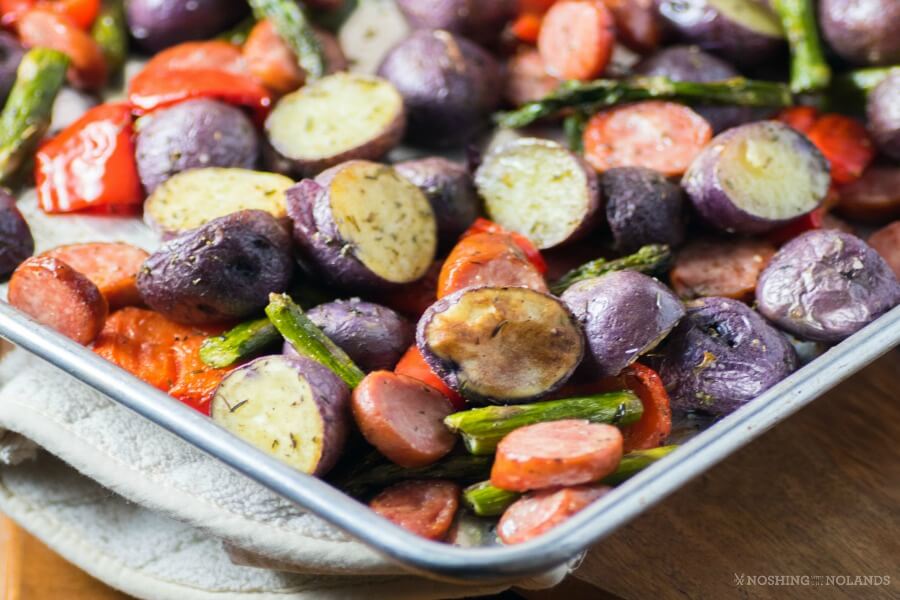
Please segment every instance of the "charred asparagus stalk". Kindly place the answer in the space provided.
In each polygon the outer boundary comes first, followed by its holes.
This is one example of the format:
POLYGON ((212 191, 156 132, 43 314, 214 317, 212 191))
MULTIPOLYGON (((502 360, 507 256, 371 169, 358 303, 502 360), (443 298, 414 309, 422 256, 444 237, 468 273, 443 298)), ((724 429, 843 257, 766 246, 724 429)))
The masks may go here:
POLYGON ((580 281, 600 276, 613 271, 631 270, 646 273, 652 273, 660 271, 666 268, 671 259, 671 251, 667 245, 646 245, 633 254, 616 259, 609 260, 601 258, 586 263, 568 272, 550 286, 551 291, 558 296, 571 286, 580 281))
POLYGON ((66 55, 55 50, 44 48, 33 48, 26 53, 18 68, 15 82, 0 117, 0 182, 7 180, 33 152, 44 135, 49 125, 54 101, 65 80, 69 59, 66 55))
POLYGON ((791 55, 791 90, 795 93, 813 92, 826 88, 830 83, 831 69, 825 60, 816 21, 815 7, 812 0, 774 0, 772 4, 781 21, 789 42, 791 55))
POLYGON ((782 83, 735 78, 726 81, 701 83, 695 82, 673 81, 664 77, 640 77, 627 80, 608 80, 602 79, 589 82, 570 81, 560 86, 555 92, 540 100, 528 103, 516 110, 497 114, 496 121, 502 126, 510 128, 524 127, 542 118, 553 115, 566 108, 577 108, 589 113, 618 104, 650 99, 670 99, 687 103, 716 104, 731 104, 748 106, 781 107, 790 106, 793 101, 790 89, 782 83))
POLYGON ((377 457, 364 458, 357 467, 344 474, 332 483, 353 497, 361 497, 374 490, 379 490, 398 482, 410 479, 445 479, 464 482, 478 481, 489 477, 493 460, 493 456, 451 455, 436 463, 424 467, 409 469, 386 461, 376 453, 377 457))
POLYGON ((270 321, 285 339, 291 343, 298 352, 326 366, 342 379, 352 389, 356 387, 365 375, 342 349, 335 344, 308 318, 301 308, 287 294, 270 294, 270 301, 265 311, 270 321))
MULTIPOLYGON (((462 500, 465 505, 477 515, 484 517, 501 515, 508 507, 520 497, 521 493, 504 490, 492 485, 489 481, 484 481, 468 487, 463 492, 462 500)), ((616 485, 628 479, 654 462, 674 451, 679 446, 671 445, 652 449, 636 451, 626 454, 622 459, 616 471, 601 482, 608 485, 616 485)))
POLYGON ((622 391, 527 404, 483 407, 455 413, 445 418, 444 422, 452 431, 460 433, 469 452, 478 455, 492 454, 500 441, 510 432, 520 427, 542 422, 566 419, 585 419, 593 422, 626 425, 639 420, 643 413, 642 403, 636 395, 629 391, 622 391))
POLYGON ((291 49, 297 58, 299 66, 304 70, 308 79, 313 80, 321 77, 325 74, 326 68, 325 59, 319 43, 309 22, 295 0, 249 0, 255 17, 259 20, 268 19, 272 24, 278 34, 291 49))
POLYGON ((228 367, 243 359, 253 355, 271 345, 281 341, 281 335, 267 317, 240 324, 220 335, 207 338, 201 346, 199 354, 202 361, 209 366, 216 368, 228 367))
POLYGON ((100 13, 95 20, 91 30, 91 35, 100 47, 105 59, 110 73, 118 72, 124 66, 128 52, 128 32, 122 0, 104 0, 100 13))

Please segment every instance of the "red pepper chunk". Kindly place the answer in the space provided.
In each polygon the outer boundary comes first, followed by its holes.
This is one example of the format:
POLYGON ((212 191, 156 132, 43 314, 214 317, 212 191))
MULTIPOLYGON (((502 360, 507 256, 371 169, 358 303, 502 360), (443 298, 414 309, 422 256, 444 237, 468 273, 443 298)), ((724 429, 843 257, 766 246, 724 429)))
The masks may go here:
POLYGON ((6 27, 14 27, 22 16, 35 6, 66 17, 80 29, 87 30, 92 26, 100 10, 100 0, 0 0, 0 23, 6 27))
POLYGON ((36 183, 39 206, 47 213, 65 213, 121 205, 139 205, 144 199, 135 162, 131 110, 129 105, 124 103, 110 103, 93 108, 56 137, 43 145, 36 154, 36 183))
POLYGON ((461 235, 460 239, 479 233, 490 233, 507 235, 525 255, 530 263, 542 274, 546 273, 548 268, 546 262, 540 252, 529 239, 525 236, 516 232, 509 231, 494 222, 484 218, 480 217, 461 235))

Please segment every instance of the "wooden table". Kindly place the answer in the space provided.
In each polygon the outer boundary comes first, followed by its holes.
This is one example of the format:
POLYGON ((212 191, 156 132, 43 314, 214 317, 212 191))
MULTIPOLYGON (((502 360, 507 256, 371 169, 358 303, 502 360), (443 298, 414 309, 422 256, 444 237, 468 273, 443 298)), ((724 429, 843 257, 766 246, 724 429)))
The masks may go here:
MULTIPOLYGON (((553 591, 521 593, 529 600, 602 600, 608 598, 900 598, 900 352, 896 350, 697 479, 601 543, 590 552, 575 576, 553 591), (890 587, 735 586, 735 574, 752 576, 805 575, 890 575, 890 587)), ((6 520, 0 527, 0 600, 122 600, 127 597, 108 588, 68 564, 6 520)))

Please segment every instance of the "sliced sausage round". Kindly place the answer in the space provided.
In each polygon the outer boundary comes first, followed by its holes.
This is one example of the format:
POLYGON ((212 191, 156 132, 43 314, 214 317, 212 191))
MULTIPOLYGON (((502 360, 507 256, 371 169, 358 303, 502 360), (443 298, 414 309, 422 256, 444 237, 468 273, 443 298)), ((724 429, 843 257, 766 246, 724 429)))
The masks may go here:
POLYGON ((623 454, 623 436, 615 426, 570 419, 535 424, 517 429, 505 437, 498 445, 491 475, 491 483, 502 489, 521 492, 552 487, 575 485, 597 481, 615 471, 623 454))
POLYGON ((90 279, 97 286, 112 308, 140 305, 141 301, 136 284, 137 273, 149 255, 145 250, 123 242, 95 242, 60 246, 42 254, 61 260, 90 279))
POLYGON ((364 437, 384 455, 396 464, 409 468, 421 467, 433 463, 451 451, 457 439, 443 424, 443 419, 454 411, 453 406, 447 398, 435 389, 413 378, 386 371, 377 371, 367 375, 353 391, 352 408, 355 419, 364 437))
POLYGON ((894 221, 871 235, 868 240, 869 245, 879 254, 884 258, 895 274, 900 281, 900 221, 894 221))
POLYGON ((497 529, 500 539, 506 544, 523 543, 548 531, 566 520, 611 490, 610 487, 598 485, 584 485, 553 490, 546 490, 533 493, 521 498, 506 509, 499 522, 497 529))
POLYGON ((693 241, 678 253, 670 275, 672 288, 681 299, 691 299, 714 296, 731 298, 746 301, 752 300, 759 277, 762 272, 776 251, 775 247, 767 241, 749 238, 735 239, 710 239, 693 241))
POLYGON ((369 506, 376 513, 409 531, 425 538, 438 541, 444 539, 452 524, 459 505, 460 487, 451 481, 437 480, 410 480, 392 486, 383 491, 370 501, 369 506))

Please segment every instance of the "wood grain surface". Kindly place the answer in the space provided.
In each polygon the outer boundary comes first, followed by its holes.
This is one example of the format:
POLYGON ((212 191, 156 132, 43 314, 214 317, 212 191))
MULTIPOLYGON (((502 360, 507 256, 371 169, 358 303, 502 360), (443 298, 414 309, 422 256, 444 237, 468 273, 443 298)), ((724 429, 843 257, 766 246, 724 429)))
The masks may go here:
MULTIPOLYGON (((593 549, 573 578, 551 591, 518 593, 529 600, 604 600, 618 597, 626 599, 739 598, 900 598, 900 394, 900 351, 895 350, 633 521, 593 549), (890 586, 735 586, 735 573, 750 576, 804 575, 891 576, 890 586)), ((126 600, 124 596, 76 569, 7 520, 0 524, 0 600, 126 600)))

